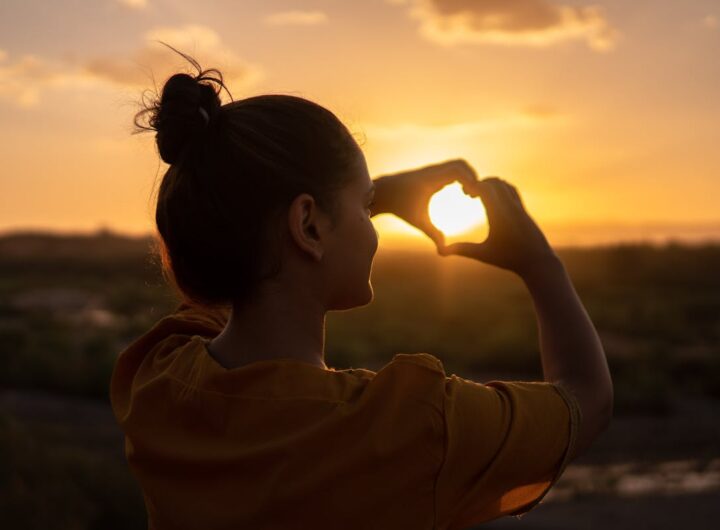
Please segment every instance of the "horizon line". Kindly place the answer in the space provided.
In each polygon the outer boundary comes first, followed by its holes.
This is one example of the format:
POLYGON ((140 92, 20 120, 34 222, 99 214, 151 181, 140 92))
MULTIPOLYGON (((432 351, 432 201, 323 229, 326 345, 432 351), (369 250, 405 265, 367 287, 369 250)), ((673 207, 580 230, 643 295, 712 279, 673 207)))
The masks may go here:
MULTIPOLYGON (((638 245, 661 246, 676 245, 699 246, 720 244, 720 220, 715 221, 691 222, 646 221, 635 223, 620 221, 601 222, 595 221, 583 221, 571 223, 543 223, 543 231, 554 248, 604 247, 626 245, 638 245), (559 236, 563 241, 551 241, 559 236), (659 231, 648 235, 647 231, 659 231), (588 229, 591 233, 582 233, 588 229), (681 235, 676 232, 686 232, 681 235)), ((107 225, 99 225, 94 229, 56 229, 49 227, 19 227, 0 229, 0 238, 19 236, 90 237, 106 236, 142 240, 156 237, 156 231, 151 230, 143 232, 122 231, 107 225)), ((380 241, 381 247, 383 241, 390 241, 395 248, 384 247, 388 250, 416 250, 426 247, 434 247, 433 243, 425 239, 424 235, 382 234, 380 241)))

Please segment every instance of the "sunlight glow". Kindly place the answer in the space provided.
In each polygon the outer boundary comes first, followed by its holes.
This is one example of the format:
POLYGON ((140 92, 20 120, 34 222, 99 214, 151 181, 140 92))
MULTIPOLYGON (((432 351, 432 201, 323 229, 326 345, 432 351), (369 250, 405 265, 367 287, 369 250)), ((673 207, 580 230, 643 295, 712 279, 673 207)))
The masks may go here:
POLYGON ((429 205, 429 214, 433 224, 447 235, 457 235, 471 230, 486 223, 486 213, 480 198, 472 198, 464 194, 460 183, 456 182, 445 187, 432 196, 429 205))

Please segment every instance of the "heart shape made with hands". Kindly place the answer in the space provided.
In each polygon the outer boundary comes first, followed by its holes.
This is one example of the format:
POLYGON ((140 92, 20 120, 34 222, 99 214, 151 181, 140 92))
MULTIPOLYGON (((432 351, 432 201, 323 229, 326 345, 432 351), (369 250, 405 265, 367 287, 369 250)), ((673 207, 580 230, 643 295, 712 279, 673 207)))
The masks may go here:
POLYGON ((445 243, 449 244, 454 242, 465 241, 469 238, 473 241, 483 241, 488 233, 488 222, 485 208, 479 196, 472 196, 465 193, 462 186, 459 182, 454 182, 444 187, 432 196, 428 205, 428 214, 433 225, 445 234, 445 243), (456 236, 457 241, 450 241, 448 236, 456 236))

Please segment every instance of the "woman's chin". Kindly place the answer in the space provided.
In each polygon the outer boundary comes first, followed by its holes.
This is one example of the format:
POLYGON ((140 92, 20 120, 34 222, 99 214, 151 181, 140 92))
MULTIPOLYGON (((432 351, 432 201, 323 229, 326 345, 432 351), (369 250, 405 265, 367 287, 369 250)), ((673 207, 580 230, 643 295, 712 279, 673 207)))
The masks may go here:
POLYGON ((365 289, 363 291, 344 298, 336 304, 329 310, 346 310, 367 305, 374 299, 374 292, 371 284, 368 282, 365 289))
POLYGON ((358 304, 363 306, 368 304, 371 303, 374 298, 374 292, 371 284, 368 281, 366 292, 366 296, 364 301, 362 304, 358 304))

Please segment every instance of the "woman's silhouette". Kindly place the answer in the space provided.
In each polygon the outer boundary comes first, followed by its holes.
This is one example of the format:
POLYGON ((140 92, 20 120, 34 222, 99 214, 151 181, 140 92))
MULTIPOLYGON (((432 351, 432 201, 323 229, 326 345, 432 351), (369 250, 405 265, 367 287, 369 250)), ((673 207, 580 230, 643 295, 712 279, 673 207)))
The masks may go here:
POLYGON ((343 124, 329 110, 300 97, 267 94, 221 104, 222 74, 204 69, 185 54, 198 75, 175 74, 166 81, 161 96, 135 117, 138 127, 155 130, 160 156, 170 165, 159 189, 156 217, 164 273, 183 298, 181 305, 121 353, 114 368, 110 391, 114 413, 126 436, 126 456, 144 494, 151 529, 308 528, 379 529, 464 528, 505 515, 525 513, 539 503, 572 458, 585 451, 611 420, 613 397, 612 384, 601 343, 561 263, 523 206, 515 188, 499 178, 477 179, 471 167, 461 159, 371 179, 361 149, 343 124), (445 373, 441 361, 428 353, 398 354, 378 372, 362 369, 337 370, 324 364, 325 313, 369 304, 373 295, 369 279, 378 240, 370 216, 390 212, 424 231, 435 243, 439 254, 473 258, 516 272, 530 290, 538 314, 544 382, 494 381, 482 384, 445 373), (491 231, 486 242, 447 244, 428 218, 427 205, 432 194, 454 180, 461 182, 466 193, 482 198, 491 231))

